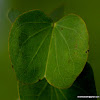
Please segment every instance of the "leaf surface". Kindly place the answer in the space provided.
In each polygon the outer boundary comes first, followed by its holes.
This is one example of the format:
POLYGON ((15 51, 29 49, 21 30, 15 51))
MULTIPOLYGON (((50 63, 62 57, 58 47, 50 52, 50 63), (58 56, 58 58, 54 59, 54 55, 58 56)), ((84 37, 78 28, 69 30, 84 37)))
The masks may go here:
MULTIPOLYGON (((95 86, 94 78, 93 73, 91 66, 87 63, 83 71, 73 84, 70 88, 66 89, 59 89, 55 88, 47 83, 48 82, 44 79, 34 84, 31 84, 31 85, 19 83, 19 88, 20 100, 78 100, 80 99, 76 97, 79 96, 96 96, 97 94, 95 86)), ((90 98, 85 98, 85 100, 90 100, 90 98)), ((98 99, 94 99, 92 100, 96 100, 98 99)))
POLYGON ((16 73, 17 78, 20 82, 25 83, 34 83, 38 81, 39 79, 43 79, 45 77, 50 84, 56 87, 61 88, 68 88, 74 82, 77 77, 82 71, 87 60, 88 52, 87 53, 88 47, 88 35, 85 23, 84 22, 81 18, 76 15, 72 14, 64 17, 55 23, 48 17, 42 12, 38 10, 34 10, 36 11, 31 11, 23 14, 17 18, 17 19, 14 23, 11 30, 9 40, 9 47, 10 57, 16 73))

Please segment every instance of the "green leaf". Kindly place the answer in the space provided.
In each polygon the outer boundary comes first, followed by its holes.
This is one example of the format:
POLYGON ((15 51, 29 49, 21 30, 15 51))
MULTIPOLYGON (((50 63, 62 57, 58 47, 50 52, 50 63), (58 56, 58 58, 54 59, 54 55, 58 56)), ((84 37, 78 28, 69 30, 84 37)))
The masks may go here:
MULTIPOLYGON (((19 89, 20 99, 23 100, 82 100, 76 97, 79 96, 95 96, 97 95, 95 85, 93 73, 91 66, 87 63, 83 71, 80 75, 76 80, 72 86, 70 88, 66 89, 59 89, 55 88, 47 83, 48 82, 44 79, 34 84, 28 85, 30 84, 25 84, 19 83, 19 89)), ((84 100, 90 100, 90 98, 86 99, 84 100)), ((96 100, 98 99, 94 99, 92 100, 96 100)))
POLYGON ((71 86, 71 85, 82 71, 87 60, 88 52, 88 35, 85 23, 84 22, 81 18, 76 15, 72 14, 64 17, 55 23, 48 17, 42 12, 38 10, 34 10, 36 11, 31 11, 23 14, 17 18, 17 19, 13 25, 10 33, 9 42, 9 49, 11 61, 16 73, 17 79, 22 82, 25 83, 34 83, 44 78, 45 77, 49 83, 56 87, 61 88, 65 88, 71 86))
POLYGON ((14 22, 17 17, 21 14, 23 13, 18 10, 13 8, 11 9, 10 9, 8 13, 8 17, 12 24, 14 22))

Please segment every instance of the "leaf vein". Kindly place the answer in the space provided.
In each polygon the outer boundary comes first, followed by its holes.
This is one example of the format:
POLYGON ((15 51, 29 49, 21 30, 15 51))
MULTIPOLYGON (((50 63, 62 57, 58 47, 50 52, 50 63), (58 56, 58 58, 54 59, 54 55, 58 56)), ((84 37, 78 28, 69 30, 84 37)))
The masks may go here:
POLYGON ((79 38, 83 40, 83 38, 81 36, 76 30, 69 27, 66 27, 62 25, 57 24, 57 26, 65 28, 73 31, 77 33, 78 33, 79 37, 79 38))
POLYGON ((36 32, 32 35, 27 38, 22 44, 23 45, 31 38, 38 34, 38 33, 43 31, 49 27, 51 27, 49 26, 47 27, 46 27, 36 32))
MULTIPOLYGON (((64 84, 64 79, 61 73, 60 73, 58 61, 57 51, 57 47, 56 44, 57 46, 56 39, 56 34, 55 37, 55 47, 56 59, 57 66, 59 75, 62 77, 63 81, 64 84)), ((55 69, 56 69, 56 68, 55 67, 55 69)), ((55 70, 54 69, 54 71, 55 71, 55 70)))
POLYGON ((61 89, 59 89, 60 92, 65 99, 65 100, 69 100, 67 98, 61 89))
POLYGON ((40 96, 45 89, 47 85, 47 81, 44 86, 41 90, 39 94, 37 95, 40 96))
MULTIPOLYGON (((75 68, 74 62, 71 56, 70 49, 67 40, 64 38, 63 34, 58 30, 58 28, 56 27, 57 30, 57 29, 64 41, 64 40, 68 48, 70 59, 72 60, 74 68, 75 68)), ((75 70, 75 69, 74 69, 75 70)))
POLYGON ((58 94, 56 90, 56 88, 54 88, 57 98, 57 100, 59 100, 59 98, 58 94))
POLYGON ((46 74, 48 61, 50 50, 50 48, 52 40, 53 34, 53 29, 52 32, 50 41, 48 53, 46 64, 45 72, 44 76, 46 79, 46 74))
MULTIPOLYGON (((20 76, 24 75, 23 74, 29 66, 37 54, 41 47, 48 35, 49 34, 47 34, 42 41, 39 46, 37 50, 31 60, 28 65, 24 70, 23 72, 20 76)), ((35 68, 34 66, 34 70, 35 72, 35 68)))

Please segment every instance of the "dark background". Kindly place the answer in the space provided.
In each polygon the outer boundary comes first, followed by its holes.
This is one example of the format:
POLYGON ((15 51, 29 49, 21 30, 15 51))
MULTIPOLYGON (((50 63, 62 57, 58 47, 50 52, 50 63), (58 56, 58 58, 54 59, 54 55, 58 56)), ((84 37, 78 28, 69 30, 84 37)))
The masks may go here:
POLYGON ((62 6, 63 4, 65 7, 65 14, 73 13, 77 14, 83 18, 83 19, 86 23, 89 34, 89 41, 90 49, 89 54, 88 61, 91 65, 93 69, 94 73, 95 81, 98 94, 100 97, 100 71, 99 73, 100 67, 100 0, 0 0, 0 100, 17 100, 18 96, 17 89, 17 83, 15 74, 11 67, 8 51, 8 38, 11 25, 11 24, 7 16, 8 12, 10 8, 16 8, 22 12, 34 9, 39 9, 43 11, 48 14, 49 14, 58 7, 62 6))

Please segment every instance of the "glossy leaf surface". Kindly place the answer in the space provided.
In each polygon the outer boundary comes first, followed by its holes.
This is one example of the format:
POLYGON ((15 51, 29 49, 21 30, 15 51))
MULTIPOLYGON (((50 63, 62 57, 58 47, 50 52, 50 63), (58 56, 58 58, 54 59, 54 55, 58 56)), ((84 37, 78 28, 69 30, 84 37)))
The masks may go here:
POLYGON ((10 57, 16 73, 17 78, 20 82, 25 83, 35 83, 39 80, 44 78, 45 77, 49 83, 56 87, 61 88, 68 88, 74 82, 77 77, 82 71, 87 60, 88 52, 88 35, 85 23, 84 22, 81 18, 76 15, 69 15, 64 17, 55 23, 48 17, 42 12, 38 10, 34 10, 36 11, 31 11, 23 14, 17 18, 17 19, 14 23, 11 30, 9 40, 9 47, 10 57))

